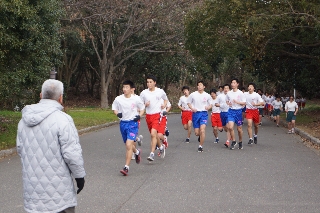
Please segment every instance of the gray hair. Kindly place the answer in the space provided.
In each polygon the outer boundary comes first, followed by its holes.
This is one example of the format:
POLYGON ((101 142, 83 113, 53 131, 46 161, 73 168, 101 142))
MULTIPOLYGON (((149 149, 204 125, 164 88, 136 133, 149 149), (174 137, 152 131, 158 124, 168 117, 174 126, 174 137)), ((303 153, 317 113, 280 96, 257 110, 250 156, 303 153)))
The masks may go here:
POLYGON ((41 90, 42 95, 42 99, 50 99, 58 101, 60 97, 63 93, 64 88, 63 87, 63 83, 60 81, 52 79, 49 79, 45 81, 42 86, 42 92, 41 90))

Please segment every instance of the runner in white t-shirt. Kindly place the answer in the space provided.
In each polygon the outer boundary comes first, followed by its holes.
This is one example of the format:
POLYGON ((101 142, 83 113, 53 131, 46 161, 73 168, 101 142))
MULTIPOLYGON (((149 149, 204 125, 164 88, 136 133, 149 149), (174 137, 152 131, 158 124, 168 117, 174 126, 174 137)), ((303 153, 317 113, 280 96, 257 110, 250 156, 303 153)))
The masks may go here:
POLYGON ((294 133, 295 132, 294 129, 295 125, 296 115, 298 111, 298 106, 296 102, 294 101, 294 97, 292 96, 290 96, 288 101, 285 106, 285 110, 287 114, 286 117, 286 119, 288 123, 288 134, 294 133))
POLYGON ((242 142, 242 133, 243 135, 242 126, 243 122, 242 121, 242 109, 246 103, 246 100, 244 94, 241 90, 238 89, 239 84, 239 80, 235 78, 231 80, 231 84, 232 90, 227 93, 226 99, 228 106, 229 104, 228 119, 228 127, 232 141, 232 143, 230 149, 233 150, 237 144, 235 137, 235 134, 233 129, 236 122, 237 126, 237 127, 239 139, 239 145, 238 149, 243 149, 242 142))
POLYGON ((184 95, 180 97, 178 104, 179 109, 180 107, 181 112, 181 116, 182 124, 185 130, 187 130, 187 137, 185 141, 187 143, 191 142, 190 141, 191 132, 192 124, 192 111, 189 107, 187 103, 187 98, 188 98, 190 93, 189 88, 188 86, 183 86, 182 89, 182 91, 184 95))
POLYGON ((218 133, 218 129, 221 133, 223 130, 220 114, 220 108, 215 105, 219 102, 218 101, 216 93, 217 92, 216 89, 211 89, 210 92, 211 98, 210 102, 212 106, 211 119, 211 123, 213 128, 213 132, 215 137, 214 143, 219 143, 218 133))
POLYGON ((198 81, 197 84, 198 91, 196 91, 190 94, 187 100, 188 105, 191 110, 193 111, 192 120, 193 125, 196 137, 197 136, 198 136, 198 140, 200 143, 198 148, 198 152, 203 152, 203 146, 205 138, 205 129, 207 124, 208 118, 208 112, 206 112, 210 109, 211 105, 210 102, 211 96, 207 93, 204 90, 205 86, 203 81, 198 81))
POLYGON ((246 104, 246 117, 248 124, 248 132, 249 140, 248 144, 253 144, 253 143, 257 144, 258 132, 260 120, 258 107, 265 104, 261 97, 258 93, 254 92, 255 88, 256 87, 254 83, 249 83, 248 86, 248 92, 245 92, 246 104), (252 134, 252 127, 254 123, 254 134, 252 134))
POLYGON ((123 84, 123 95, 116 97, 112 105, 112 109, 116 115, 120 118, 120 131, 124 142, 126 146, 126 163, 124 167, 120 172, 124 175, 128 175, 129 167, 131 159, 132 153, 136 153, 135 154, 136 163, 139 164, 141 159, 140 155, 141 151, 140 149, 136 149, 134 142, 136 139, 138 132, 138 122, 143 114, 145 107, 141 99, 136 98, 132 93, 134 85, 133 81, 124 81, 123 84))
POLYGON ((154 151, 156 147, 157 144, 159 148, 161 153, 161 155, 162 159, 165 155, 165 150, 163 145, 161 144, 160 139, 158 135, 160 118, 160 114, 161 110, 167 107, 168 98, 167 97, 166 93, 161 89, 156 87, 156 77, 150 74, 147 78, 147 85, 148 89, 143 90, 140 94, 140 98, 141 98, 146 107, 146 120, 148 128, 150 133, 151 139, 151 148, 150 146, 151 151, 149 156, 147 159, 150 161, 154 161, 154 151), (161 101, 163 100, 164 102, 161 101))
POLYGON ((219 96, 219 95, 224 93, 224 86, 219 86, 219 89, 216 93, 217 96, 219 96))
POLYGON ((229 147, 231 138, 230 133, 228 130, 228 113, 229 107, 226 101, 226 96, 229 91, 230 91, 230 87, 229 84, 225 84, 224 87, 224 93, 219 95, 218 94, 217 100, 217 104, 216 102, 215 106, 220 107, 220 114, 222 125, 224 129, 227 134, 227 139, 224 145, 228 148, 229 147))
POLYGON ((277 96, 276 99, 277 100, 275 100, 271 103, 273 107, 273 116, 274 122, 276 122, 277 127, 279 127, 280 113, 282 110, 282 102, 280 100, 280 96, 277 96))

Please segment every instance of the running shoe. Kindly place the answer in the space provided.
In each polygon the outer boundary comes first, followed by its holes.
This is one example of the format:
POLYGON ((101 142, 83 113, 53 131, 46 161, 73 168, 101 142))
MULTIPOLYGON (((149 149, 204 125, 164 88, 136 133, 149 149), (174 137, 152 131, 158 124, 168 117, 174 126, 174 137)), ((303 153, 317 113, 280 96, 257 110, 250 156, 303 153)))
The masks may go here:
POLYGON ((151 154, 150 152, 150 156, 146 159, 149 161, 154 161, 154 154, 151 154))
POLYGON ((233 150, 234 150, 234 149, 237 144, 237 142, 236 141, 232 141, 230 149, 233 150))
POLYGON ((134 152, 132 155, 131 161, 132 160, 136 159, 135 156, 134 152))
POLYGON ((203 147, 199 147, 198 150, 198 152, 203 152, 203 147))
POLYGON ((294 134, 295 132, 294 128, 293 130, 292 128, 291 133, 294 134))
POLYGON ((227 147, 225 148, 228 148, 230 144, 229 145, 229 141, 226 141, 224 145, 227 147))
POLYGON ((137 142, 140 147, 142 144, 143 135, 139 135, 137 138, 137 142))
POLYGON ((125 167, 121 170, 120 169, 120 173, 121 173, 125 176, 129 175, 128 174, 128 169, 129 168, 125 167))
POLYGON ((158 153, 160 153, 160 157, 163 158, 165 157, 165 148, 163 147, 162 151, 160 148, 160 152, 158 153))
POLYGON ((249 143, 249 145, 253 144, 253 139, 249 139, 248 145, 249 143))
POLYGON ((242 142, 237 143, 239 144, 239 145, 238 149, 242 150, 243 149, 242 142))
POLYGON ((141 160, 141 149, 137 149, 139 150, 139 154, 137 156, 135 153, 135 159, 137 164, 139 164, 141 160))
POLYGON ((166 127, 165 134, 165 136, 169 136, 169 131, 166 127))
POLYGON ((198 136, 198 142, 200 142, 200 136, 198 136))
POLYGON ((166 150, 167 146, 168 148, 168 143, 167 138, 165 135, 164 138, 163 144, 166 150))
POLYGON ((259 125, 260 127, 262 124, 262 122, 260 122, 259 125))
POLYGON ((279 127, 279 124, 275 125, 278 127, 279 127))
POLYGON ((189 143, 190 141, 190 139, 188 137, 185 141, 185 143, 189 143))
POLYGON ((254 144, 257 144, 257 137, 254 137, 254 144))
POLYGON ((215 143, 219 143, 219 139, 217 137, 214 142, 215 143))

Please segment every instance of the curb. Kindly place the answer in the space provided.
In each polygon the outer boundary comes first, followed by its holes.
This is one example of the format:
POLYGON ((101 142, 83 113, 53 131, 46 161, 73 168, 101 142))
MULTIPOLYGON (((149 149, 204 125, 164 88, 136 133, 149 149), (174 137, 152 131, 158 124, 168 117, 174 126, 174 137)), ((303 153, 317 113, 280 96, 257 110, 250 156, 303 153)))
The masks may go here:
MULTIPOLYGON (((317 138, 311 135, 296 127, 294 129, 296 134, 297 134, 303 138, 313 143, 314 144, 319 144, 320 146, 320 140, 317 138)), ((285 127, 287 127, 287 122, 282 120, 280 120, 280 124, 285 127)))

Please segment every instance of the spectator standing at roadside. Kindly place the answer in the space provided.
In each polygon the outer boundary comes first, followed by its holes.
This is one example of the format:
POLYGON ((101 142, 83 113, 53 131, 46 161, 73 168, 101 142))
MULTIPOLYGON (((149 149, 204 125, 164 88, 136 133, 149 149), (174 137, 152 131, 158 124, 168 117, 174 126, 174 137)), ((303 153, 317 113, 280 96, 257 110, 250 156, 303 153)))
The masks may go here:
POLYGON ((45 81, 42 86, 42 90, 40 94, 41 99, 39 103, 25 106, 22 112, 22 118, 18 124, 17 139, 16 138, 17 151, 21 159, 22 166, 23 182, 24 209, 28 212, 60 212, 64 213, 75 212, 75 207, 77 203, 76 195, 83 189, 85 181, 84 176, 86 175, 83 164, 82 150, 79 141, 78 133, 72 118, 62 111, 63 95, 63 85, 61 81, 49 79, 45 81), (75 190, 72 177, 74 177, 77 183, 78 191, 75 190))

